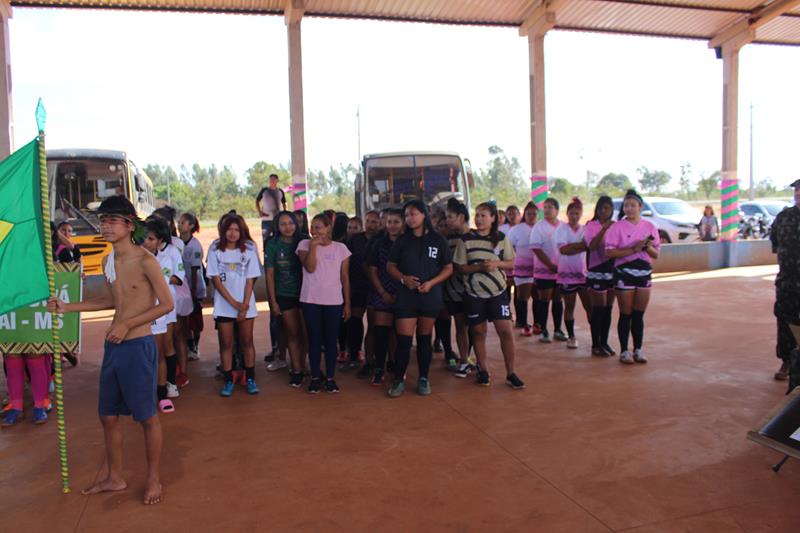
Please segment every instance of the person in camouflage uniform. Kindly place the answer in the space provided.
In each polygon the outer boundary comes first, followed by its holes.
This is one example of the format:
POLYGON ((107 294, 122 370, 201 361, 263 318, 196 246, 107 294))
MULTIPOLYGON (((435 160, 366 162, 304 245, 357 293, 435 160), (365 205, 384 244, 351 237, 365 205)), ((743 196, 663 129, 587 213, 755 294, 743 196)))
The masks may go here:
MULTIPOLYGON (((797 347, 800 342, 800 179, 793 182, 791 186, 794 190, 795 205, 784 210, 776 216, 771 229, 771 238, 773 251, 778 257, 779 271, 775 281, 776 297, 774 312, 778 322, 778 341, 775 354, 782 360, 781 368, 775 375, 775 379, 786 380, 789 376, 792 365, 793 358, 796 366, 800 364, 797 347)), ((793 376, 792 383, 798 378, 793 376)))

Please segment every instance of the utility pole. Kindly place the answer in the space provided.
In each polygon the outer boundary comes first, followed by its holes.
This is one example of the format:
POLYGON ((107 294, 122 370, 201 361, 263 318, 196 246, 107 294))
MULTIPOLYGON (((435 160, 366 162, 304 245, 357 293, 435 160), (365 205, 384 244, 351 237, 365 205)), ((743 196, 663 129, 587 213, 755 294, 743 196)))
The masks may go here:
POLYGON ((754 200, 754 171, 753 148, 753 104, 751 100, 750 105, 750 169, 749 198, 751 201, 754 200))
POLYGON ((360 115, 360 104, 357 108, 357 128, 358 150, 358 158, 359 166, 361 163, 361 138, 360 115))

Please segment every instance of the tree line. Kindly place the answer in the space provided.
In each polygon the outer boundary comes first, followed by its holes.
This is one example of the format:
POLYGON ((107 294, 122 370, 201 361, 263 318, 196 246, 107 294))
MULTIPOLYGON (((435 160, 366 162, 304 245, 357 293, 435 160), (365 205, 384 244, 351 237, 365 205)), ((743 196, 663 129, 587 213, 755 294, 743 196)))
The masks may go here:
MULTIPOLYGON (((291 185, 291 174, 288 164, 276 164, 260 161, 245 170, 243 182, 231 167, 202 166, 194 163, 190 168, 182 165, 177 172, 171 166, 147 165, 144 169, 153 182, 155 197, 164 202, 169 202, 181 211, 191 211, 203 220, 214 220, 232 208, 245 217, 256 217, 255 197, 260 189, 268 184, 270 174, 277 174, 280 179, 280 186, 285 189, 291 185)), ((688 161, 681 164, 676 190, 673 185, 673 178, 668 172, 641 166, 637 170, 636 183, 624 173, 609 173, 603 176, 587 170, 585 182, 576 184, 562 177, 553 177, 548 180, 551 195, 563 202, 574 196, 580 196, 586 203, 591 202, 604 193, 616 198, 634 186, 643 193, 671 196, 688 200, 707 200, 719 198, 720 171, 694 173, 688 161)), ((530 199, 530 180, 524 174, 518 158, 508 155, 498 146, 490 146, 488 150, 488 160, 473 173, 475 183, 471 193, 473 205, 486 200, 495 201, 498 206, 523 205, 530 199)), ((314 213, 327 209, 355 213, 354 182, 359 169, 356 165, 331 166, 328 170, 309 170, 306 175, 309 212, 314 213)), ((758 197, 773 196, 781 192, 768 177, 756 183, 755 192, 758 197)), ((291 193, 287 191, 287 200, 291 207, 291 193)))

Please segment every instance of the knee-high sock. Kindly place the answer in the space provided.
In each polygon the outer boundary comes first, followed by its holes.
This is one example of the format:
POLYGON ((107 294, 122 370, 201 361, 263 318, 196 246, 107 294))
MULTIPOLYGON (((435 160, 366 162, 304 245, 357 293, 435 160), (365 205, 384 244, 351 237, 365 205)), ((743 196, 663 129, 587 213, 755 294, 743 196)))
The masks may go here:
POLYGON ((447 319, 437 319, 435 323, 436 336, 440 339, 444 350, 445 359, 455 359, 456 357, 453 351, 452 344, 451 329, 452 319, 448 317, 447 319))
POLYGON ((25 377, 25 362, 23 358, 19 357, 6 357, 4 360, 6 371, 7 386, 10 402, 14 410, 22 410, 23 406, 23 396, 25 377))
POLYGON ((631 327, 631 318, 632 318, 630 314, 624 314, 620 313, 617 327, 621 350, 623 352, 628 350, 628 343, 631 327))
POLYGON ((173 354, 172 356, 164 357, 167 368, 167 381, 170 383, 175 384, 176 380, 177 368, 177 357, 173 354))
POLYGON ((516 323, 518 327, 526 327, 528 318, 528 304, 527 300, 515 300, 514 302, 517 315, 516 323))
POLYGON ((644 311, 639 311, 633 310, 631 317, 631 333, 632 333, 634 349, 641 349, 643 344, 644 332, 644 320, 643 322, 644 311))
POLYGON ((574 327, 575 321, 576 320, 573 319, 569 320, 565 320, 564 322, 567 330, 567 334, 569 338, 574 338, 575 334, 574 333, 574 327))
POLYGON ((563 316, 563 301, 559 299, 557 300, 553 300, 552 305, 553 319, 554 327, 554 331, 557 331, 561 329, 562 322, 563 316))
POLYGON ((593 348, 599 346, 602 342, 600 334, 601 328, 601 324, 604 318, 604 307, 593 306, 591 311, 590 320, 590 328, 593 348))
POLYGON ((613 306, 603 306, 603 312, 600 333, 600 337, 602 345, 608 345, 608 341, 613 315, 613 306))
POLYGON ((390 326, 374 326, 374 350, 375 364, 377 369, 382 372, 385 370, 388 348, 390 332, 390 326))
POLYGON ((405 375, 410 359, 410 353, 412 342, 412 337, 410 336, 397 334, 396 337, 396 343, 394 364, 395 372, 395 379, 400 380, 405 379, 405 375))
POLYGON ((31 381, 31 389, 34 401, 34 406, 39 408, 44 407, 48 392, 49 376, 46 359, 45 357, 25 358, 25 362, 29 372, 31 381))
POLYGON ((338 336, 338 351, 340 352, 347 351, 347 323, 343 321, 339 327, 338 336))
POLYGON ((347 322, 348 346, 348 350, 351 360, 356 361, 358 360, 358 356, 361 349, 364 336, 364 331, 363 318, 352 316, 347 322))
POLYGON ((536 301, 536 307, 537 315, 536 321, 540 326, 543 333, 547 333, 547 325, 546 327, 549 311, 550 301, 540 299, 536 301))
POLYGON ((417 334, 417 351, 416 351, 419 373, 419 377, 428 378, 429 370, 432 358, 432 335, 423 335, 417 334))

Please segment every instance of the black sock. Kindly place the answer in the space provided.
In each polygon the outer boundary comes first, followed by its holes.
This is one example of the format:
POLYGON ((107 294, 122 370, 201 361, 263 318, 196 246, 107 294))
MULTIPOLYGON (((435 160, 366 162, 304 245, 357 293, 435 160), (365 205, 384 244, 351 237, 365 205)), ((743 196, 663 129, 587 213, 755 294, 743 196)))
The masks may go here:
POLYGON ((515 300, 515 306, 517 314, 517 318, 516 322, 518 326, 523 328, 527 326, 528 314, 528 304, 527 300, 515 300))
POLYGON ((223 371, 224 381, 227 382, 232 382, 233 380, 232 371, 230 370, 226 371, 223 371))
POLYGON ((547 333, 547 327, 546 327, 549 311, 550 301, 546 300, 536 300, 536 307, 538 311, 538 315, 537 322, 540 326, 542 333, 547 333))
POLYGON ((167 381, 170 383, 175 384, 176 380, 177 366, 177 357, 173 354, 174 355, 165 357, 165 359, 167 370, 167 381))
POLYGON ((417 334, 417 348, 416 352, 419 371, 419 377, 427 378, 432 358, 432 347, 431 342, 432 340, 431 335, 421 335, 417 334))
POLYGON ((448 317, 447 319, 436 319, 435 326, 436 334, 441 341, 444 352, 445 359, 455 359, 456 357, 452 347, 452 338, 451 333, 452 319, 448 317))
POLYGON ((595 306, 593 306, 591 310, 590 321, 590 328, 593 348, 597 347, 601 345, 600 328, 600 323, 602 319, 603 315, 603 308, 595 306))
POLYGON ((563 302, 559 299, 557 300, 553 300, 552 307, 553 318, 554 328, 554 332, 560 330, 562 325, 563 313, 563 302))
POLYGON ((639 311, 633 310, 631 317, 631 333, 632 333, 634 349, 641 349, 643 344, 644 332, 644 323, 643 321, 644 311, 639 311))
POLYGON ((620 313, 617 327, 621 350, 623 352, 628 350, 628 342, 630 333, 631 325, 631 318, 632 318, 630 314, 624 314, 620 313))
POLYGON ((575 338, 574 329, 575 320, 573 319, 570 320, 566 320, 564 321, 566 326, 567 332, 569 338, 575 338))
POLYGON ((412 342, 412 337, 410 336, 396 334, 396 344, 394 366, 395 379, 400 380, 404 380, 405 375, 410 359, 410 353, 412 342))
POLYGON ((157 388, 157 396, 158 402, 167 398, 167 392, 166 385, 158 385, 157 388))
POLYGON ((347 322, 342 321, 339 328, 338 339, 338 352, 347 352, 347 342, 348 338, 347 331, 347 322))
POLYGON ((347 321, 348 341, 348 349, 350 357, 352 361, 358 361, 359 352, 361 349, 364 336, 364 332, 363 317, 352 317, 347 321))
POLYGON ((250 380, 254 380, 255 376, 255 367, 246 367, 245 369, 246 375, 246 379, 250 380))
POLYGON ((388 348, 390 332, 391 331, 390 326, 374 326, 374 350, 375 364, 377 369, 382 372, 385 370, 388 348))
POLYGON ((472 329, 473 328, 467 327, 468 339, 468 348, 467 352, 466 357, 469 357, 470 353, 473 352, 474 346, 474 336, 472 330, 472 329))
POLYGON ((602 319, 600 333, 601 342, 603 346, 607 346, 609 337, 610 330, 613 318, 613 306, 604 306, 603 309, 602 319))

